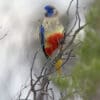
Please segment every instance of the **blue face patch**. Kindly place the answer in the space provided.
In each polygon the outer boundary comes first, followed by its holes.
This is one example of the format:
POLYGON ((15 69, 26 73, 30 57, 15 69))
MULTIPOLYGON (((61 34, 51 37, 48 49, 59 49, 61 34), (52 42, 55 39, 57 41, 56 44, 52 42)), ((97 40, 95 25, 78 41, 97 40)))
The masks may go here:
POLYGON ((46 13, 48 17, 50 17, 54 15, 54 8, 52 6, 48 5, 46 6, 45 7, 46 13))

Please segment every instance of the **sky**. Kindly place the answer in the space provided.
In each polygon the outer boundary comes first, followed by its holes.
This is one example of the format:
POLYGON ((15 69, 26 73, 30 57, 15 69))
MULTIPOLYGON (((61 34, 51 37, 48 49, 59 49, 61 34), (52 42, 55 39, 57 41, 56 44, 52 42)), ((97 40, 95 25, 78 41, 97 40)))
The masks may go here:
MULTIPOLYGON (((44 15, 44 6, 48 4, 55 6, 55 7, 59 12, 60 16, 61 16, 65 15, 66 11, 66 9, 68 6, 70 0, 0 0, 0 37, 3 37, 6 33, 7 35, 1 40, 0 41, 0 100, 10 100, 15 97, 18 92, 23 84, 24 83, 28 80, 29 76, 30 68, 32 61, 33 55, 40 46, 39 38, 38 35, 39 35, 37 30, 39 26, 39 20, 43 20, 42 19, 44 15)), ((87 0, 79 0, 80 2, 80 11, 82 18, 82 23, 85 23, 84 14, 86 11, 84 8, 89 6, 89 1, 87 0)), ((45 61, 45 58, 43 54, 40 54, 35 64, 36 64, 37 68, 36 66, 34 73, 38 73, 38 71, 40 67, 43 63, 42 64, 41 60, 43 57, 45 61)), ((72 8, 71 7, 71 12, 73 12, 75 5, 75 1, 72 8)), ((60 93, 56 94, 57 95, 60 93)))

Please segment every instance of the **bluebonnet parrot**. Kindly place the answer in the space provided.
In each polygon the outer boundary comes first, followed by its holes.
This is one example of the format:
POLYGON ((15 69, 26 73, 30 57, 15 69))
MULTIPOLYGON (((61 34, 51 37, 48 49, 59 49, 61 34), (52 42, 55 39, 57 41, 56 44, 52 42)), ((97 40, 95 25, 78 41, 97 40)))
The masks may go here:
MULTIPOLYGON (((52 55, 54 52, 59 46, 59 41, 64 38, 64 28, 62 24, 60 23, 59 19, 59 15, 57 11, 53 6, 49 5, 45 6, 44 8, 46 12, 44 16, 44 19, 40 27, 39 31, 40 35, 41 45, 45 55, 47 58, 51 56, 52 56, 52 55)), ((55 64, 56 69, 58 73, 61 73, 61 68, 60 68, 62 64, 62 59, 59 59, 55 64)))

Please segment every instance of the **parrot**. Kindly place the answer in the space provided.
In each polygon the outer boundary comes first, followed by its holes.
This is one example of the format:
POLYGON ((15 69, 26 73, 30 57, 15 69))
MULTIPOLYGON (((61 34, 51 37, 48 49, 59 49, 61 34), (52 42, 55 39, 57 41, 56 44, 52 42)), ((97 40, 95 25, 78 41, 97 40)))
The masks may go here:
MULTIPOLYGON (((46 5, 44 8, 46 12, 45 12, 43 21, 39 28, 40 41, 41 43, 42 49, 46 57, 48 58, 52 56, 54 52, 59 46, 59 41, 64 38, 64 26, 60 23, 58 11, 54 7, 50 5, 46 5)), ((56 61, 55 65, 54 65, 58 73, 60 74, 61 72, 62 59, 60 59, 56 61)))

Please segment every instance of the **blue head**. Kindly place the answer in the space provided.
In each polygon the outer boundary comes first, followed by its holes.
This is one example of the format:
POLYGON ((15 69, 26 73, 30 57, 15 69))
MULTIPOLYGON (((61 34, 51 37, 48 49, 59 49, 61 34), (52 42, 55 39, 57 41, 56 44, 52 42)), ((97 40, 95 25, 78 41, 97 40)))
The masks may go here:
POLYGON ((52 6, 48 5, 43 8, 46 10, 46 15, 47 17, 51 17, 55 14, 54 9, 56 9, 52 6))

